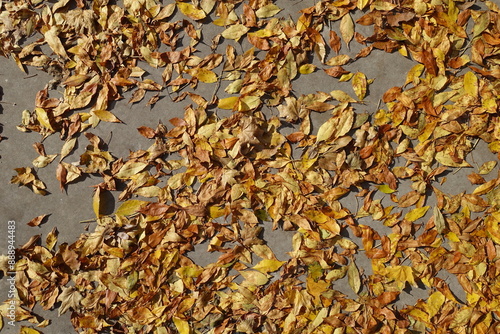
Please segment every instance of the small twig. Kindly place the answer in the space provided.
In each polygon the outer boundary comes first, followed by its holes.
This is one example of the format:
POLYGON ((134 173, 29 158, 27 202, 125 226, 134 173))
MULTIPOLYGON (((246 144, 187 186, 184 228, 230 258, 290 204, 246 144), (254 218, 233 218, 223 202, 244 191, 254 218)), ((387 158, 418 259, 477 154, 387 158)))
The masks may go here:
POLYGON ((167 89, 165 89, 167 93, 167 94, 172 102, 174 102, 174 101, 169 91, 168 87, 165 88, 167 89))
POLYGON ((22 79, 24 79, 33 78, 31 77, 35 77, 39 74, 32 74, 34 75, 27 76, 22 79))
POLYGON ((111 130, 107 140, 105 142, 107 147, 108 145, 109 147, 109 144, 113 136, 113 132, 111 130))
POLYGON ((79 221, 79 223, 89 223, 97 221, 97 218, 93 218, 91 219, 90 219, 79 221))
MULTIPOLYGON (((212 103, 213 102, 216 95, 220 87, 223 73, 224 73, 224 70, 222 70, 222 72, 219 77, 217 81, 217 83, 211 98, 210 103, 212 103)), ((224 62, 224 66, 225 68, 225 64, 224 62)))
POLYGON ((5 104, 13 106, 15 106, 18 104, 9 102, 1 101, 0 100, 0 104, 5 104))
POLYGON ((477 138, 476 142, 473 145, 471 149, 470 155, 471 155, 472 162, 476 165, 477 169, 481 169, 480 168, 474 158, 473 153, 474 149, 475 149, 479 142, 480 138, 477 138))
POLYGON ((473 38, 469 40, 467 44, 463 47, 462 51, 459 53, 459 57, 460 57, 471 47, 472 43, 475 38, 473 38))

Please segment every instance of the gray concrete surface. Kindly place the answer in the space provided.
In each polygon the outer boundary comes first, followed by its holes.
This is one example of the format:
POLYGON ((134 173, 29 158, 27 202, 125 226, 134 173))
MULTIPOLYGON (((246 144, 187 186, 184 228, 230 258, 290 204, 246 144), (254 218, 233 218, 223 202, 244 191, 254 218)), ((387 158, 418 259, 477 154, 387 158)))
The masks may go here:
MULTIPOLYGON (((32 147, 33 143, 41 140, 40 134, 22 133, 15 128, 20 122, 22 109, 33 110, 35 93, 44 87, 51 77, 39 69, 29 68, 29 74, 22 73, 12 60, 0 58, 0 86, 2 90, 0 109, 1 136, 5 138, 0 144, 0 253, 7 249, 5 224, 11 220, 16 221, 16 245, 23 245, 32 235, 41 235, 42 241, 54 227, 59 231, 59 244, 76 240, 92 223, 83 223, 79 221, 93 218, 92 203, 93 185, 101 181, 90 177, 68 186, 67 192, 61 192, 55 176, 56 163, 37 170, 38 175, 46 184, 50 194, 44 197, 35 194, 25 187, 20 187, 9 183, 15 168, 29 166, 38 155, 32 147), (30 227, 25 224, 33 218, 43 214, 50 214, 46 222, 38 227, 30 227)), ((113 111, 125 124, 102 123, 91 131, 107 141, 115 157, 127 156, 129 151, 147 148, 150 143, 134 129, 143 125, 154 127, 160 122, 167 123, 170 118, 182 117, 184 108, 189 102, 172 103, 165 92, 161 92, 161 98, 152 109, 144 104, 147 98, 140 103, 129 105, 126 98, 116 104, 113 111)), ((391 87, 404 85, 406 73, 415 63, 397 53, 389 54, 379 51, 374 51, 368 58, 361 59, 346 68, 352 71, 361 71, 370 79, 375 79, 364 104, 354 105, 357 112, 374 112, 384 92, 391 87)), ((335 89, 342 89, 354 96, 350 83, 339 83, 320 70, 312 74, 302 76, 294 82, 294 94, 298 96, 319 91, 328 92, 335 89)), ((274 251, 279 260, 286 260, 292 248, 291 243, 293 232, 278 230, 273 231, 270 226, 265 226, 264 238, 274 251)), ((44 333, 75 333, 69 321, 69 312, 58 318, 57 313, 34 309, 41 315, 50 319, 52 323, 44 333)), ((442 187, 444 192, 455 193, 474 189, 463 179, 471 170, 450 174, 442 187)), ((314 3, 310 0, 296 1, 281 0, 276 3, 285 10, 278 15, 290 15, 298 18, 298 10, 314 3)), ((197 245, 191 257, 196 262, 204 265, 215 261, 219 254, 206 253, 206 244, 197 245)), ((414 304, 417 300, 429 296, 425 289, 415 288, 401 296, 399 305, 414 304)), ((48 154, 58 154, 62 143, 55 135, 43 141, 48 154)), ((495 159, 484 146, 479 146, 474 153, 474 158, 478 166, 483 162, 495 159)), ((369 275, 371 261, 360 254, 357 259, 357 265, 369 275)), ((342 200, 343 205, 355 212, 359 199, 352 195, 342 200)), ((221 28, 208 24, 203 30, 205 39, 209 41, 221 28)), ((315 129, 330 117, 328 113, 313 115, 312 122, 315 129)), ((213 91, 213 85, 200 85, 199 94, 209 97, 213 91)), ((0 301, 5 300, 7 283, 4 276, 0 281, 0 301)), ((463 297, 463 290, 457 281, 449 281, 450 285, 458 296, 463 297)), ((346 280, 340 280, 337 287, 348 295, 352 294, 346 280)), ((355 55, 361 48, 353 41, 348 54, 355 55)), ((373 222, 377 230, 383 233, 388 230, 381 223, 373 222)), ((18 333, 18 328, 10 328, 4 325, 3 333, 18 333)), ((158 78, 160 73, 149 67, 151 77, 158 78)), ((79 155, 75 153, 65 161, 76 161, 79 155)), ((225 82, 219 91, 224 97, 225 82)), ((86 145, 83 138, 80 142, 80 149, 86 145)), ((51 95, 57 96, 57 91, 50 91, 51 95)), ((115 201, 119 193, 113 193, 115 201)), ((223 51, 224 44, 218 48, 223 51)))

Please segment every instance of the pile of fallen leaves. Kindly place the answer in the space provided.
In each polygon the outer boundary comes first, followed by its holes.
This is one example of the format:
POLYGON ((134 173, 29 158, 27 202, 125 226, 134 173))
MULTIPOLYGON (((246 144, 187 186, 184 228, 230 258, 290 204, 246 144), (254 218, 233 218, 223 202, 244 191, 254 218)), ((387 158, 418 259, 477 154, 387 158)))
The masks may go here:
POLYGON ((48 325, 30 312, 35 304, 64 313, 70 309, 73 326, 82 333, 416 333, 498 333, 500 329, 500 178, 495 173, 496 160, 488 162, 467 178, 476 187, 471 193, 445 194, 438 188, 448 174, 459 168, 469 168, 468 155, 481 140, 495 154, 500 152, 500 9, 492 2, 441 0, 353 0, 321 1, 301 11, 298 20, 278 16, 281 9, 270 0, 199 0, 162 3, 156 0, 74 1, 13 0, 0 2, 0 53, 15 60, 22 70, 26 66, 42 67, 55 77, 37 96, 34 110, 24 110, 19 130, 39 132, 44 137, 57 134, 62 141, 60 154, 47 155, 41 142, 34 146, 40 155, 30 167, 18 168, 12 181, 43 195, 48 191, 34 170, 57 162, 56 176, 63 190, 86 174, 101 175, 93 199, 97 227, 72 244, 57 245, 57 229, 46 237, 45 243, 36 236, 18 250, 17 287, 22 305, 18 319, 48 325), (163 92, 175 102, 189 101, 183 118, 173 118, 168 125, 138 128, 139 134, 151 140, 151 147, 117 159, 92 129, 102 122, 121 122, 109 109, 127 91, 133 91, 130 103, 155 104, 163 92), (390 88, 383 96, 383 107, 365 114, 357 111, 372 83, 363 73, 346 71, 345 66, 376 51, 395 52, 415 61, 403 87, 390 88), (351 82, 355 97, 341 90, 297 96, 293 80, 323 70, 334 81, 351 82), (262 226, 296 231, 289 260, 281 262, 262 238, 262 226), (221 252, 217 261, 203 268, 189 259, 190 250, 206 241, 209 252, 221 252), (401 293, 408 285, 427 287, 428 298, 403 307, 395 306, 401 293), (103 215, 104 193, 120 189, 120 204, 112 215, 103 215), (466 300, 458 300, 443 277, 454 274, 466 294, 466 300), (340 203, 348 194, 359 196, 362 205, 353 213, 340 203), (147 66, 162 69, 162 83, 143 78, 147 66), (221 33, 209 41, 201 38, 205 25, 219 25, 221 33), (217 87, 213 96, 203 97, 188 89, 210 84, 217 87), (88 143, 77 164, 63 161, 75 153, 78 141, 88 143), (355 299, 335 289, 335 282, 347 278, 355 299), (311 115, 326 112, 331 117, 315 130, 311 125, 311 115), (350 42, 364 45, 354 58, 343 52, 350 42), (371 259, 372 269, 358 268, 355 261, 360 255, 371 259), (201 57, 197 48, 200 43, 211 44, 212 53, 201 57), (371 27, 373 35, 363 36, 355 26, 371 27), (54 87, 64 90, 60 99, 49 96, 54 87), (403 182, 412 184, 410 192, 397 192, 403 182), (376 193, 387 194, 393 205, 384 204, 376 193), (226 98, 219 98, 218 86, 225 82, 226 98), (393 232, 380 236, 376 226, 385 226, 393 232), (219 110, 233 111, 228 117, 219 117, 219 110), (340 21, 340 32, 330 29, 335 21, 340 21), (285 135, 284 126, 292 126, 295 131, 285 135), (237 42, 251 47, 237 51, 237 42), (148 102, 143 101, 147 92, 154 92, 148 102))

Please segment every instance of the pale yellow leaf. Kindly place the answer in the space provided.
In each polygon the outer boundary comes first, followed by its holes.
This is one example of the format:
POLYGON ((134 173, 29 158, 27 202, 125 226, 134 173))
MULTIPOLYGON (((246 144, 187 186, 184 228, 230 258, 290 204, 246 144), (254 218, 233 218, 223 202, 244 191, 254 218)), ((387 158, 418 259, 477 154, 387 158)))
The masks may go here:
POLYGON ((60 161, 61 161, 67 156, 71 153, 75 146, 77 141, 77 140, 76 136, 65 141, 61 150, 60 157, 60 161))
POLYGON ((477 196, 483 195, 487 193, 493 189, 498 183, 498 179, 494 179, 480 185, 476 188, 474 190, 472 194, 475 195, 479 195, 477 196))
POLYGON ((352 103, 357 101, 343 91, 339 90, 335 90, 330 92, 330 95, 334 98, 340 102, 347 102, 352 103))
POLYGON ((316 139, 316 143, 327 140, 332 136, 335 131, 335 126, 338 121, 338 120, 334 118, 330 118, 323 124, 319 127, 316 139))
POLYGON ((139 162, 127 161, 121 168, 115 176, 117 178, 122 179, 129 178, 145 169, 148 164, 143 162, 139 162))
POLYGON ((444 151, 437 152, 435 156, 435 159, 440 163, 446 166, 455 167, 471 167, 471 166, 468 162, 464 160, 460 163, 455 162, 451 157, 448 151, 446 150, 442 150, 444 151))
POLYGON ((483 163, 479 170, 479 174, 483 175, 488 174, 494 169, 497 164, 497 161, 493 161, 495 160, 491 161, 490 161, 483 163))
POLYGON ((354 261, 351 261, 348 266, 347 272, 348 278, 348 282, 350 286, 354 293, 358 294, 361 288, 361 280, 359 271, 354 261))
POLYGON ((93 210, 97 218, 100 218, 101 216, 101 209, 100 211, 101 203, 101 188, 99 187, 97 187, 94 193, 93 198, 92 207, 93 205, 93 210))
POLYGON ((57 154, 53 154, 55 155, 40 156, 33 160, 33 165, 38 168, 42 168, 46 166, 52 162, 57 156, 57 154))
POLYGON ((437 314, 443 305, 446 300, 446 298, 444 294, 439 291, 435 291, 437 292, 432 293, 427 300, 426 304, 427 304, 426 310, 429 315, 430 319, 431 318, 437 314))
POLYGON ((242 24, 235 24, 230 26, 225 30, 221 34, 224 38, 238 41, 238 40, 248 32, 249 28, 247 27, 242 24))
POLYGON ((260 97, 247 95, 247 96, 242 97, 239 101, 238 110, 241 111, 248 111, 257 108, 261 103, 260 97))
POLYGON ((244 277, 245 281, 242 284, 246 286, 259 286, 264 285, 268 282, 268 278, 267 275, 255 270, 243 270, 245 271, 240 271, 240 274, 244 277))
POLYGON ((47 43, 50 47, 56 54, 64 59, 68 59, 68 56, 64 47, 59 37, 58 36, 59 30, 58 32, 58 27, 55 25, 48 30, 44 33, 44 36, 47 43))
POLYGON ((387 278, 394 280, 403 282, 407 282, 414 286, 416 285, 415 278, 415 271, 412 267, 408 266, 393 266, 385 268, 387 278))
POLYGON ((274 4, 269 4, 260 8, 256 11, 256 16, 259 18, 266 18, 271 17, 275 15, 281 11, 281 9, 277 6, 274 4))
POLYGON ((342 17, 340 24, 340 30, 342 38, 346 44, 348 47, 350 42, 353 39, 354 35, 354 23, 349 13, 348 13, 342 17))

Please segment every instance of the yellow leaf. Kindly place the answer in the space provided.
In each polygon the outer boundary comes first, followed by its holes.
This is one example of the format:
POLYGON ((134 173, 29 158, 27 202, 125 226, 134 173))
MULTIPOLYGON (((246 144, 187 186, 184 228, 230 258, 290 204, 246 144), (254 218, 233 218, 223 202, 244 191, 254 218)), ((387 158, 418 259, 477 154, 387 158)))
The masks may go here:
POLYGON ((446 297, 441 292, 437 291, 433 293, 432 293, 427 300, 426 304, 427 304, 426 310, 429 315, 429 318, 431 318, 437 314, 446 300, 446 297))
POLYGON ((132 199, 133 200, 128 200, 121 204, 119 208, 117 209, 115 213, 116 215, 127 216, 131 215, 137 212, 144 206, 150 202, 145 201, 132 199))
POLYGON ((425 312, 418 308, 413 308, 408 314, 412 317, 422 322, 429 322, 429 315, 425 312))
POLYGON ((342 17, 340 24, 340 30, 342 38, 348 47, 350 42, 354 36, 354 23, 349 13, 348 13, 342 17))
POLYGON ((257 108, 260 104, 261 102, 260 97, 256 96, 243 96, 239 101, 238 110, 241 111, 246 111, 251 110, 257 108))
POLYGON ((75 137, 72 138, 67 140, 66 141, 63 145, 60 155, 60 160, 58 161, 62 161, 65 157, 69 155, 74 148, 76 144, 77 138, 75 137))
POLYGON ((496 178, 485 183, 480 185, 475 189, 474 190, 472 194, 475 195, 479 195, 477 196, 483 195, 489 192, 490 191, 497 185, 498 181, 496 178))
POLYGON ((90 112, 97 116, 100 120, 105 122, 122 123, 122 121, 118 119, 115 115, 110 112, 106 110, 95 110, 90 112))
POLYGON ((219 99, 218 108, 220 109, 231 110, 235 109, 235 107, 239 99, 240 98, 235 96, 233 97, 224 98, 220 100, 219 99))
POLYGON ((409 266, 393 266, 389 267, 386 267, 385 270, 387 278, 398 281, 411 283, 409 284, 413 285, 416 285, 415 278, 415 273, 413 268, 409 266))
POLYGON ((355 261, 351 261, 348 266, 347 274, 348 276, 348 282, 353 292, 357 294, 360 290, 361 286, 361 282, 359 270, 354 262, 355 261))
POLYGON ((41 334, 40 332, 32 328, 28 327, 22 326, 19 333, 22 334, 41 334))
POLYGON ((366 77, 363 73, 359 72, 355 73, 352 79, 352 86, 356 95, 357 96, 359 100, 363 100, 366 94, 367 90, 367 81, 366 77))
POLYGON ((339 82, 345 82, 349 81, 353 77, 354 73, 350 72, 351 73, 344 74, 339 78, 339 82))
POLYGON ((484 163, 483 163, 479 170, 479 174, 484 175, 490 173, 494 168, 497 164, 497 161, 489 161, 484 163))
POLYGON ((455 167, 471 167, 471 166, 468 162, 464 160, 460 163, 454 161, 449 154, 448 150, 442 150, 444 151, 437 152, 435 156, 435 159, 440 163, 446 166, 455 167))
POLYGON ((286 262, 284 261, 280 261, 272 259, 263 259, 252 268, 259 271, 262 273, 267 273, 276 271, 286 262))
POLYGON ((473 313, 473 308, 465 307, 457 313, 455 315, 449 327, 450 329, 459 327, 462 328, 469 322, 473 313))
POLYGON ((161 21, 159 20, 165 19, 169 17, 174 14, 175 9, 175 5, 174 2, 163 7, 154 18, 157 21, 161 21))
POLYGON ((309 74, 314 72, 316 68, 316 66, 312 64, 304 64, 299 67, 299 73, 304 74, 309 74))
POLYGON ((275 15, 281 11, 281 9, 277 6, 274 4, 270 4, 259 8, 256 12, 256 16, 259 18, 266 18, 271 17, 275 15))
MULTIPOLYGON (((338 119, 338 123, 336 126, 335 135, 334 133, 336 139, 337 138, 346 135, 351 129, 353 125, 354 119, 354 113, 351 108, 346 110, 342 110, 339 118, 338 119)), ((346 105, 345 102, 344 105, 346 105)))
POLYGON ((216 0, 201 0, 200 5, 200 6, 203 10, 205 13, 209 13, 212 11, 214 7, 217 2, 216 0))
POLYGON ((205 18, 206 14, 203 10, 196 8, 193 4, 184 2, 179 2, 178 1, 177 6, 182 13, 190 18, 194 20, 200 20, 205 18))
POLYGON ((417 208, 412 210, 405 215, 404 219, 408 221, 413 222, 420 218, 424 216, 430 207, 431 206, 425 206, 423 207, 417 208))
POLYGON ((40 156, 33 160, 33 165, 38 168, 42 168, 46 166, 52 162, 57 156, 55 153, 54 155, 40 156))
POLYGON ((391 188, 387 185, 383 184, 385 185, 380 185, 376 187, 382 192, 388 194, 395 193, 393 192, 397 191, 391 188))
POLYGON ((199 80, 205 83, 212 83, 217 82, 217 75, 212 71, 207 69, 201 68, 199 69, 198 70, 196 76, 198 79, 199 80))
POLYGON ((382 11, 390 11, 395 8, 397 7, 397 5, 393 3, 384 1, 375 1, 371 6, 371 8, 382 11))
POLYGON ((78 86, 84 83, 89 77, 88 75, 81 74, 77 74, 70 77, 63 82, 63 85, 70 86, 78 86))
POLYGON ((476 97, 478 96, 478 80, 474 73, 472 72, 468 72, 466 73, 465 73, 463 81, 464 81, 464 90, 466 94, 476 97))
POLYGON ((334 98, 340 102, 350 102, 348 103, 356 102, 356 100, 351 97, 346 93, 343 91, 339 90, 335 90, 330 92, 330 95, 334 98))
POLYGON ((101 214, 100 209, 101 205, 100 200, 101 202, 101 195, 100 197, 101 192, 101 188, 99 187, 97 187, 93 196, 93 210, 97 218, 101 218, 101 214))
POLYGON ((236 24, 232 25, 222 32, 221 36, 227 39, 235 40, 237 41, 248 32, 249 28, 245 26, 242 24, 236 24))
POLYGON ((190 334, 191 332, 191 330, 188 321, 181 319, 177 317, 173 317, 174 323, 179 333, 180 334, 190 334))

